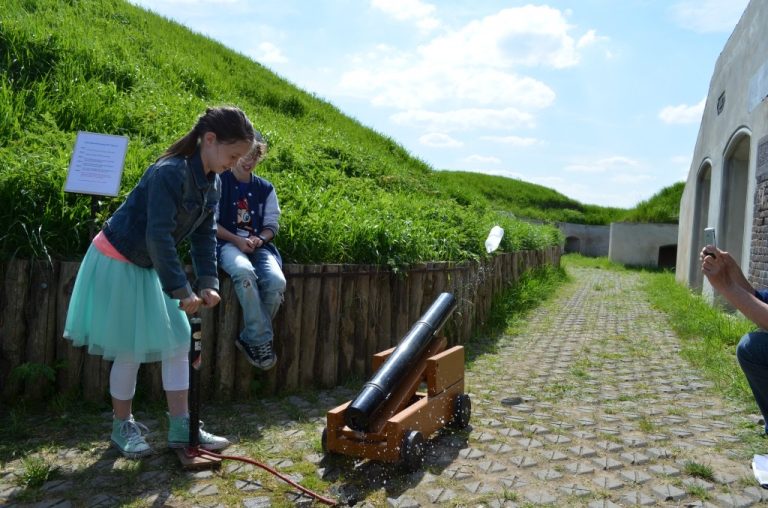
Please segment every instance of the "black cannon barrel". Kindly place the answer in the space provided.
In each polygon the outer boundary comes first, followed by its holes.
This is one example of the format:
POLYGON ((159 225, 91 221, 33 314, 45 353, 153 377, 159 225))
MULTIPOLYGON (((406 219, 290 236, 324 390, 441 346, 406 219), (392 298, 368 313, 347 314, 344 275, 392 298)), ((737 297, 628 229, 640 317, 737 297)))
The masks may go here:
POLYGON ((434 336, 444 324, 456 306, 455 297, 450 293, 444 292, 438 296, 429 308, 405 335, 392 353, 374 375, 363 387, 360 392, 347 408, 345 412, 345 423, 352 429, 358 431, 365 431, 374 415, 396 387, 398 382, 407 372, 413 368, 429 345, 434 336))

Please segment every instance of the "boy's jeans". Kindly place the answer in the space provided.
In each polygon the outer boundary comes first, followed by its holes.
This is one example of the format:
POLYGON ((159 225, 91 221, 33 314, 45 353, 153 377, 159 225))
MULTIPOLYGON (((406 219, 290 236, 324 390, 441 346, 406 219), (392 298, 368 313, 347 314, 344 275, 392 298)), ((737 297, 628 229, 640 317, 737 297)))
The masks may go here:
POLYGON ((236 294, 242 307, 245 327, 240 336, 243 341, 252 345, 260 345, 270 342, 273 338, 272 320, 276 314, 282 301, 286 285, 286 280, 274 255, 266 249, 258 249, 250 254, 243 253, 233 243, 225 243, 222 247, 219 261, 222 269, 229 274, 232 279, 236 294))
POLYGON ((749 332, 742 337, 737 347, 736 354, 739 363, 748 381, 757 404, 766 422, 766 433, 768 433, 768 332, 763 331, 749 332))

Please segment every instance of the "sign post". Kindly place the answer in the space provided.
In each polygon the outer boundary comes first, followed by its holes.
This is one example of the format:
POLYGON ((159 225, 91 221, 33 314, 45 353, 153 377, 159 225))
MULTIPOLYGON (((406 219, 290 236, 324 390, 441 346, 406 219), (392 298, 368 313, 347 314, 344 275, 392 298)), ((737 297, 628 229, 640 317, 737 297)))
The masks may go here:
POLYGON ((127 151, 128 137, 79 131, 77 135, 65 185, 64 191, 91 195, 91 216, 90 235, 92 239, 95 235, 95 222, 99 207, 99 197, 109 196, 114 197, 118 196, 125 157, 127 151))

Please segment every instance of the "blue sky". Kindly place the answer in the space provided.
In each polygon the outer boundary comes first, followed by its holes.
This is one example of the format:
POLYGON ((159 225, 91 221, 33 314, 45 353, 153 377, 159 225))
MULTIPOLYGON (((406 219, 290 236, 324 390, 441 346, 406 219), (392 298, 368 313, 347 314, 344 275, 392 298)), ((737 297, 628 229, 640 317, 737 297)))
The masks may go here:
POLYGON ((749 0, 596 0, 533 2, 482 0, 464 1, 382 0, 130 0, 208 36, 257 61, 303 89, 325 99, 350 116, 388 136, 435 169, 464 170, 511 177, 547 186, 584 203, 628 208, 687 176, 711 75, 718 56, 749 0))

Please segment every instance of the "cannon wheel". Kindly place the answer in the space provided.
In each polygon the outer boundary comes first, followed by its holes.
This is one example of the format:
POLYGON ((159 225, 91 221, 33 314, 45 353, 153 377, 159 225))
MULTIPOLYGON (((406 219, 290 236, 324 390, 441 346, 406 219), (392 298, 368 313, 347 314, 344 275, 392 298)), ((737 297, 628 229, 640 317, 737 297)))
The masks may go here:
POLYGON ((454 401, 454 408, 452 416, 452 419, 449 424, 450 427, 460 429, 466 428, 469 424, 471 413, 471 401, 469 395, 465 394, 458 394, 454 401))
POLYGON ((409 473, 417 470, 422 466, 425 449, 425 441, 423 435, 418 431, 409 431, 404 438, 401 450, 402 465, 409 473))
POLYGON ((324 427, 322 432, 321 439, 321 444, 322 452, 327 455, 328 453, 328 446, 327 442, 328 436, 328 431, 327 427, 324 427))

